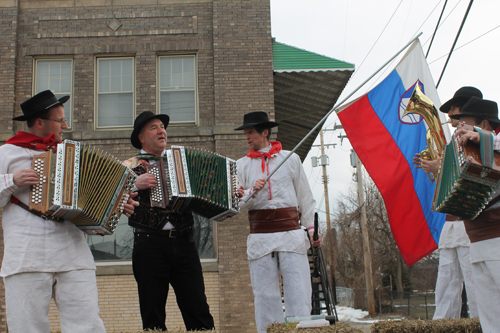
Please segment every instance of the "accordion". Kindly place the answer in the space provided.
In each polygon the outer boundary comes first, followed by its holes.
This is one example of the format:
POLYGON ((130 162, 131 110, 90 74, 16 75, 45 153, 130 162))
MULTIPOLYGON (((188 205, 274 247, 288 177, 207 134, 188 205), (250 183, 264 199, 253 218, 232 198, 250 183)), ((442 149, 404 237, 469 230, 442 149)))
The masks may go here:
POLYGON ((158 181, 158 185, 150 189, 150 202, 151 206, 180 212, 191 211, 206 218, 220 222, 239 213, 239 199, 237 193, 237 185, 236 162, 231 159, 212 152, 194 148, 186 148, 182 146, 172 146, 165 156, 158 158, 158 163, 147 166, 147 172, 154 175, 158 181))
POLYGON ((111 235, 115 229, 123 210, 123 206, 127 201, 137 177, 133 171, 111 155, 100 150, 75 141, 67 140, 57 145, 57 154, 50 151, 34 156, 31 167, 41 175, 39 183, 31 187, 29 209, 43 215, 70 221, 88 234, 111 235))
MULTIPOLYGON (((433 211, 454 215, 466 220, 473 220, 486 206, 491 199, 493 194, 500 184, 500 154, 496 152, 493 153, 492 160, 492 168, 483 165, 481 157, 480 146, 470 141, 465 147, 459 143, 459 137, 455 132, 450 143, 444 147, 440 168, 435 189, 432 207, 433 211)), ((465 125, 470 130, 470 126, 465 125)))

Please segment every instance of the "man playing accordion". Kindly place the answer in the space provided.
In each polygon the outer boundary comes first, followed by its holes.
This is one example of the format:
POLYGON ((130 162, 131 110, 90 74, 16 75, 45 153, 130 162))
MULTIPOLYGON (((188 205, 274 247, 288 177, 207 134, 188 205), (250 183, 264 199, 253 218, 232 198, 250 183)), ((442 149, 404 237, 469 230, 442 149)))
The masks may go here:
POLYGON ((194 243, 193 216, 191 212, 179 212, 152 206, 150 200, 150 189, 158 185, 155 175, 145 172, 148 166, 159 163, 158 159, 166 154, 167 135, 166 131, 169 121, 169 115, 157 114, 147 111, 140 114, 134 121, 134 129, 131 135, 131 142, 134 147, 141 150, 140 154, 131 158, 123 163, 135 171, 139 176, 135 184, 139 193, 138 199, 140 204, 129 219, 129 225, 134 226, 133 271, 137 283, 141 315, 144 329, 154 329, 167 330, 165 323, 166 317, 165 308, 170 284, 175 291, 177 302, 187 330, 212 330, 214 325, 205 294, 205 287, 199 255, 194 243))
MULTIPOLYGON (((33 157, 55 147, 62 139, 64 130, 68 128, 64 114, 64 103, 69 99, 69 95, 58 99, 48 89, 35 95, 21 104, 23 115, 12 119, 19 121, 27 121, 28 128, 27 132, 20 131, 0 148, 0 206, 4 207, 2 223, 4 234, 4 254, 0 275, 4 278, 7 321, 9 332, 50 332, 48 313, 51 299, 53 297, 59 311, 62 332, 81 332, 94 333, 105 332, 104 324, 99 316, 98 295, 95 272, 96 266, 83 232, 74 224, 68 221, 57 221, 28 210, 30 187, 40 182, 40 175, 31 168, 33 157)), ((133 213, 133 201, 129 200, 124 209, 126 215, 133 213)))
MULTIPOLYGON (((465 229, 464 223, 455 216, 447 215, 446 222, 443 227, 439 241, 439 264, 435 290, 436 309, 434 313, 433 319, 459 319, 462 306, 462 291, 464 283, 466 291, 469 310, 471 318, 478 316, 475 287, 472 272, 472 268, 470 256, 470 242, 465 229)), ((440 111, 448 114, 451 120, 451 127, 457 127, 459 121, 451 117, 460 113, 462 108, 469 100, 472 96, 482 98, 482 94, 480 90, 474 87, 465 86, 457 90, 452 98, 447 101, 440 107, 440 111)), ((437 176, 441 160, 441 156, 434 160, 427 160, 420 158, 420 154, 417 154, 418 158, 414 158, 416 164, 426 172, 430 172, 437 176)))
MULTIPOLYGON (((478 313, 483 332, 496 332, 500 324, 500 309, 497 304, 500 297, 500 199, 500 188, 498 188, 489 203, 489 207, 484 210, 472 221, 465 220, 464 224, 471 243, 470 248, 470 255, 472 263, 472 270, 476 293, 478 313)), ((452 115, 450 117, 466 124, 477 127, 477 131, 468 131, 461 128, 456 134, 461 134, 460 143, 465 145, 470 141, 480 143, 479 130, 491 132, 500 124, 497 103, 476 97, 472 97, 463 107, 460 114, 452 115)), ((499 149, 498 137, 494 146, 495 150, 499 149)))

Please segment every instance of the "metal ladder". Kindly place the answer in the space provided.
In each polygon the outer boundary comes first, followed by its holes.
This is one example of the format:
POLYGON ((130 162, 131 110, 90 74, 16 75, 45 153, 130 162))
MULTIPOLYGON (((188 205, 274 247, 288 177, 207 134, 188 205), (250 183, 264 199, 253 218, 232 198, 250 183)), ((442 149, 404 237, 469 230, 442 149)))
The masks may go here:
POLYGON ((323 255, 322 248, 311 248, 308 250, 308 254, 311 272, 312 296, 312 308, 311 315, 317 315, 322 314, 326 310, 328 316, 335 316, 335 322, 339 322, 335 305, 336 301, 336 296, 329 281, 326 263, 323 255))

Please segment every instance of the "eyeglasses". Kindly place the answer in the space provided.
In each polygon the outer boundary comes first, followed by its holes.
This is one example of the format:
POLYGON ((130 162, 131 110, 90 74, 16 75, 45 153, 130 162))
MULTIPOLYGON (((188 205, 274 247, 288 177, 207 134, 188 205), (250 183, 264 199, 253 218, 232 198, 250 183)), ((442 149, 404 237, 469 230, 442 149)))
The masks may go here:
POLYGON ((57 119, 44 118, 40 118, 46 120, 51 120, 56 122, 60 124, 66 123, 66 118, 55 120, 57 119))

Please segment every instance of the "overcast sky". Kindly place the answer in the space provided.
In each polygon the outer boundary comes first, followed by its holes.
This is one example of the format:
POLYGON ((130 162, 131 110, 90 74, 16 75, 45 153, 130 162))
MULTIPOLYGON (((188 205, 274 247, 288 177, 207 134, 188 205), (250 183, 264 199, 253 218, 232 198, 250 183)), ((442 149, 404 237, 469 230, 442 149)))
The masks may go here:
MULTIPOLYGON (((345 98, 415 36, 421 31, 420 41, 425 55, 445 1, 421 0, 271 0, 271 17, 272 35, 279 42, 354 64, 356 70, 338 102, 345 98)), ((484 98, 499 102, 498 81, 500 70, 499 50, 500 32, 498 16, 500 12, 500 1, 494 0, 474 1, 438 89, 441 104, 451 98, 456 90, 463 86, 475 86, 483 92, 484 98)), ((427 59, 434 80, 437 84, 447 57, 455 39, 470 0, 449 0, 427 59)), ((331 162, 328 168, 330 208, 332 214, 340 193, 345 193, 352 182, 353 170, 349 163, 350 144, 345 138, 341 146, 338 136, 345 133, 338 130, 325 132, 325 143, 337 143, 336 149, 330 148, 326 151, 331 162)), ((317 202, 317 209, 325 211, 321 167, 311 168, 311 156, 320 156, 319 148, 313 148, 303 164, 317 202)), ((392 64, 371 82, 361 88, 350 100, 369 91, 394 68, 396 64, 392 64)), ((331 115, 324 128, 332 129, 334 123, 341 124, 335 115, 331 115)))

